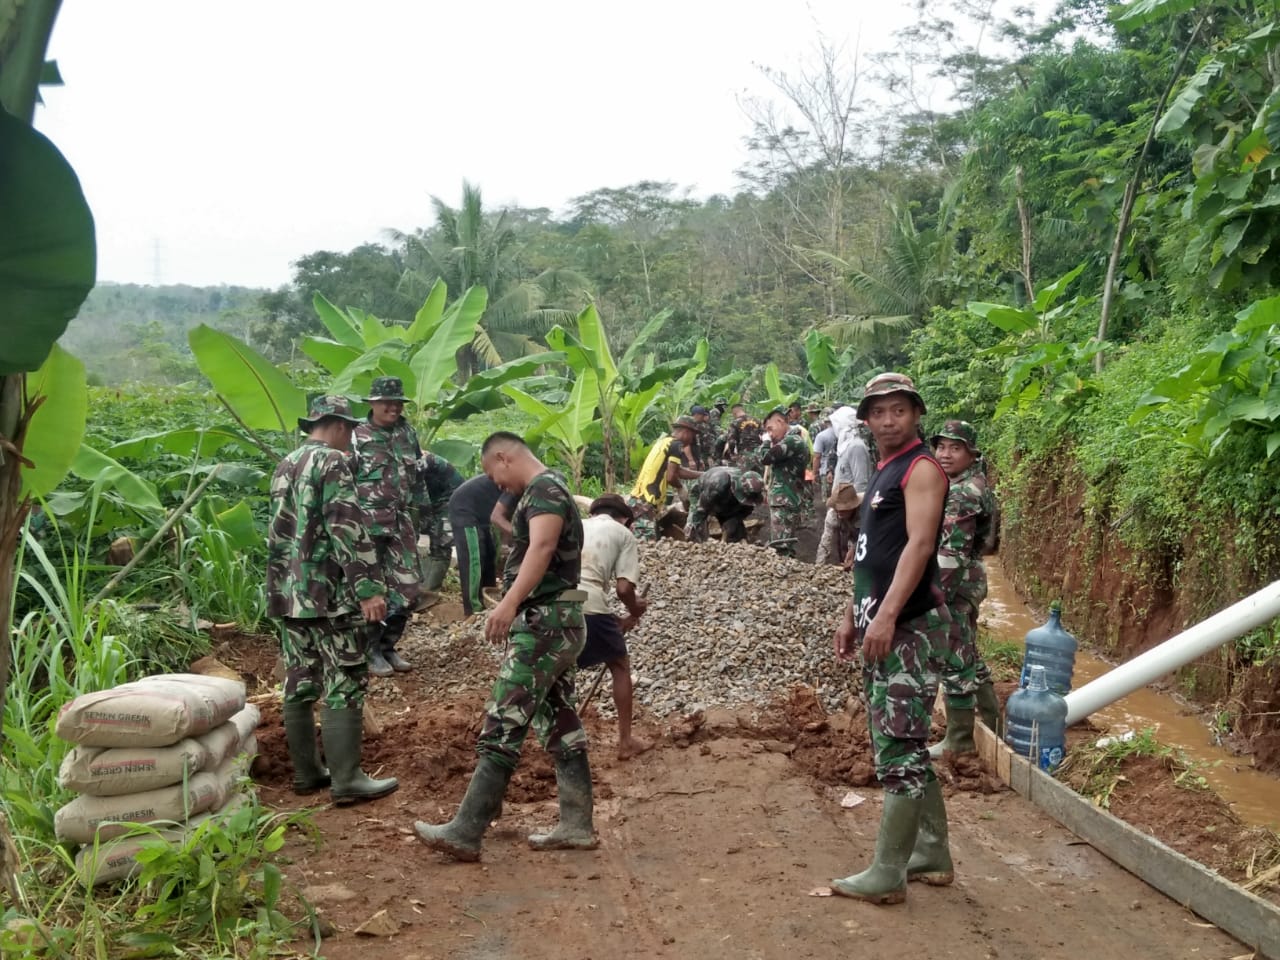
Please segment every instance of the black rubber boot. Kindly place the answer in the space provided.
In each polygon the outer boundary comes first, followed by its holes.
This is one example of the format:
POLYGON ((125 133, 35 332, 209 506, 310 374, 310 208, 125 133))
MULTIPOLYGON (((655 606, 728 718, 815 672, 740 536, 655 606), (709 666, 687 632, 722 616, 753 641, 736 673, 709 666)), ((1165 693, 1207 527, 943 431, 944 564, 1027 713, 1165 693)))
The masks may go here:
POLYGON ((363 710, 358 708, 340 710, 326 709, 323 713, 321 722, 325 753, 331 772, 331 797, 335 804, 343 806, 387 796, 398 788, 397 778, 371 779, 361 768, 363 729, 363 710))
POLYGON ((855 875, 831 881, 830 888, 838 894, 876 904, 894 904, 904 902, 906 897, 907 865, 916 841, 924 800, 897 793, 886 793, 873 864, 867 869, 855 875))
POLYGON ((908 881, 920 881, 933 886, 950 885, 954 880, 954 868, 949 849, 947 817, 940 783, 936 779, 926 786, 916 842, 907 866, 908 881))
POLYGON ((939 759, 947 752, 957 755, 972 754, 976 753, 976 746, 974 740, 974 722, 975 712, 974 708, 955 708, 948 702, 946 706, 947 725, 944 740, 928 748, 931 759, 939 759))
POLYGON ((321 761, 317 742, 313 702, 284 702, 282 712, 287 744, 293 768, 293 789, 295 794, 305 795, 330 786, 330 774, 321 761))
POLYGON ((395 648, 402 637, 408 623, 408 613, 402 610, 387 616, 382 625, 379 644, 383 660, 391 667, 394 672, 409 672, 413 667, 399 655, 395 648))
POLYGON ((446 557, 428 557, 425 564, 423 587, 430 592, 438 592, 444 581, 450 565, 450 559, 446 557))
POLYGON ((386 661, 382 647, 382 636, 385 629, 383 623, 369 623, 363 628, 368 670, 371 675, 379 677, 390 677, 394 672, 392 666, 386 661))
POLYGON ((414 824, 415 833, 422 842, 431 848, 448 854, 460 861, 473 862, 479 860, 483 834, 500 810, 505 792, 513 771, 486 757, 480 757, 465 795, 453 819, 444 825, 433 825, 418 821, 414 824))
POLYGON ((528 837, 528 843, 532 848, 540 850, 575 849, 590 850, 599 846, 593 828, 593 792, 587 752, 576 751, 556 760, 556 773, 559 807, 559 822, 556 828, 548 834, 535 834, 528 837))
POLYGON ((976 693, 976 705, 978 714, 983 722, 998 738, 1003 736, 1003 726, 1001 719, 999 702, 992 683, 989 679, 979 687, 976 693))

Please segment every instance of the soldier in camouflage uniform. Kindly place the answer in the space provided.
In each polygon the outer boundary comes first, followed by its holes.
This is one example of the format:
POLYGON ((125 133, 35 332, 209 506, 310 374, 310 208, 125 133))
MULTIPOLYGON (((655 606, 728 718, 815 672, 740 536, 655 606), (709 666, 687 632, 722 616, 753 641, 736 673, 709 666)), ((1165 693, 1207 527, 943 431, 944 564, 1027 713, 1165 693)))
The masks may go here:
POLYGON ((691 416, 696 425, 693 448, 694 470, 705 471, 715 464, 715 450, 717 435, 716 429, 711 420, 710 411, 704 406, 696 405, 691 408, 691 416))
POLYGON ((887 372, 869 382, 857 412, 876 436, 882 459, 863 499, 859 536, 855 549, 854 596, 834 637, 837 657, 846 660, 862 657, 863 687, 877 775, 884 787, 884 805, 873 865, 865 871, 830 883, 835 893, 879 904, 903 902, 909 878, 944 886, 954 879, 947 837, 946 810, 927 748, 932 703, 936 693, 936 650, 946 643, 950 619, 941 590, 936 556, 948 486, 947 476, 916 433, 925 406, 909 377, 887 372))
POLYGON ((717 441, 717 457, 722 461, 743 469, 755 469, 758 450, 761 444, 762 427, 757 419, 749 415, 745 407, 736 403, 732 408, 733 419, 725 433, 717 441))
POLYGON ((685 530, 686 539, 696 542, 703 542, 708 538, 707 522, 710 517, 715 517, 721 526, 723 540, 730 543, 742 541, 746 536, 745 521, 763 500, 764 486, 763 478, 755 471, 744 471, 735 467, 717 466, 712 468, 690 486, 691 510, 685 530))
POLYGON ((449 823, 439 826, 415 822, 415 832, 425 844, 461 860, 478 860, 483 833, 499 810, 530 725, 555 759, 560 811, 559 825, 550 833, 528 837, 534 849, 593 849, 597 844, 592 825, 593 802, 586 736, 573 704, 574 665, 586 642, 583 603, 587 593, 578 589, 584 529, 574 500, 561 477, 541 464, 519 436, 501 431, 490 436, 482 447, 482 468, 501 489, 521 496, 512 519, 513 543, 504 574, 505 597, 486 619, 486 637, 492 642, 507 641, 507 650, 485 709, 485 721, 477 744, 478 764, 458 812, 449 823))
POLYGON ((418 461, 418 476, 424 492, 424 503, 421 514, 419 530, 430 537, 430 546, 423 586, 428 591, 434 592, 439 590, 449 569, 453 548, 452 530, 448 535, 445 530, 449 499, 465 478, 450 462, 427 450, 418 461))
POLYGON ((760 465, 770 467, 769 496, 770 517, 769 542, 780 555, 795 557, 795 530, 803 508, 806 471, 810 460, 810 452, 802 436, 789 429, 786 411, 779 407, 771 411, 765 418, 765 428, 771 441, 763 446, 759 459, 760 465))
POLYGON ((942 587, 952 619, 949 641, 941 665, 941 679, 946 695, 947 726, 945 739, 929 750, 935 759, 948 751, 957 754, 977 752, 973 737, 975 710, 980 710, 990 729, 997 731, 999 711, 989 669, 978 652, 976 638, 979 605, 987 594, 987 578, 981 552, 990 535, 995 509, 994 494, 989 490, 974 427, 963 420, 950 420, 930 440, 937 458, 949 477, 950 485, 938 557, 942 587))
POLYGON ((368 402, 371 408, 367 421, 356 428, 354 442, 357 490, 368 519, 370 534, 377 549, 382 578, 388 589, 388 613, 383 623, 371 627, 368 648, 370 672, 376 676, 390 676, 394 672, 406 672, 412 668, 395 649, 420 594, 422 577, 418 552, 415 515, 425 499, 417 465, 422 454, 415 430, 402 415, 406 399, 400 378, 380 376, 373 381, 368 402))
POLYGON ((282 651, 285 667, 283 720, 294 773, 294 792, 304 794, 329 786, 335 803, 347 804, 383 796, 397 789, 396 779, 372 780, 360 768, 364 694, 367 681, 362 623, 380 621, 386 612, 385 591, 347 456, 355 420, 345 397, 322 397, 313 402, 308 417, 298 420, 308 439, 281 461, 272 477, 270 492, 271 514, 268 536, 267 613, 280 620, 282 651), (323 700, 322 733, 329 770, 322 765, 316 749, 314 703, 323 700))

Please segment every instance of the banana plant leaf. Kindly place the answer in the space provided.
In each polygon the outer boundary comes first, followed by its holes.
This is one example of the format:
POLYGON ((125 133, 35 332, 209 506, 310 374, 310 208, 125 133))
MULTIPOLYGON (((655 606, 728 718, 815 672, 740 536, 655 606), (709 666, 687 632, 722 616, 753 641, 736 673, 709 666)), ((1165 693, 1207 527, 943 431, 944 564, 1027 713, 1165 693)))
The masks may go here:
POLYGON ((38 370, 27 377, 27 393, 29 397, 43 396, 43 401, 33 414, 27 433, 23 453, 34 466, 20 471, 23 495, 47 496, 60 484, 70 469, 80 448, 85 429, 88 403, 86 377, 83 363, 55 343, 38 370))
POLYGON ((287 433, 296 428, 297 419, 307 414, 306 395, 290 381, 288 377, 259 353, 235 337, 202 324, 190 330, 189 341, 198 366, 220 398, 243 424, 251 430, 276 430, 287 433))
POLYGON ((0 376, 38 370, 96 282, 96 249, 94 221, 74 170, 50 140, 25 123, 0 109, 0 315, 4 324, 5 342, 0 354, 0 376))

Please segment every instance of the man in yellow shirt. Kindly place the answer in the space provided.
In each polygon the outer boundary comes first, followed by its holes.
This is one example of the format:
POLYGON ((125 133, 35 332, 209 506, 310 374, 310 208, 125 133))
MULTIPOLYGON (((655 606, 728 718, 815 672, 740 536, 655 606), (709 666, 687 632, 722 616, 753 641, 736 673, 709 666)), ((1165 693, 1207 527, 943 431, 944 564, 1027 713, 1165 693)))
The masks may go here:
POLYGON ((637 539, 657 540, 656 521, 659 511, 665 507, 669 487, 681 488, 681 480, 701 477, 701 472, 685 466, 684 453, 696 439, 697 423, 691 417, 681 416, 672 425, 671 433, 661 437, 651 446, 627 501, 635 517, 633 532, 637 539))

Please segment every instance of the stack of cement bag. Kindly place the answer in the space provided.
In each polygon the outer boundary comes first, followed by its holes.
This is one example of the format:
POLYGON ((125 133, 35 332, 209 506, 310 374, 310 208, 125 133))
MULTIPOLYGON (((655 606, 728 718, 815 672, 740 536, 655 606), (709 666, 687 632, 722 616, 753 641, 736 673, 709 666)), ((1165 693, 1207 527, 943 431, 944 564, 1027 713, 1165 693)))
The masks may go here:
POLYGON ((86 886, 129 877, 138 867, 135 856, 144 843, 154 842, 155 834, 125 838, 132 824, 153 824, 164 838, 178 842, 202 820, 229 812, 240 804, 235 784, 246 775, 257 748, 254 732, 261 719, 257 706, 247 705, 245 687, 240 681, 193 674, 165 674, 79 696, 61 709, 55 730, 59 737, 74 744, 60 768, 59 783, 80 795, 54 813, 57 840, 84 845, 76 857, 77 871, 86 886))

